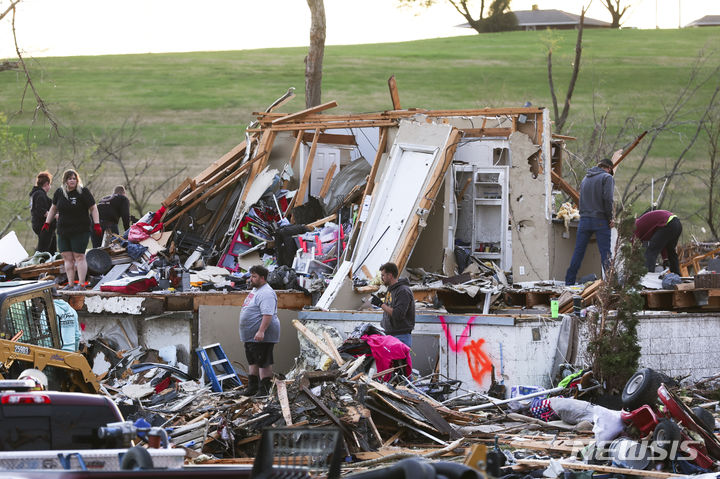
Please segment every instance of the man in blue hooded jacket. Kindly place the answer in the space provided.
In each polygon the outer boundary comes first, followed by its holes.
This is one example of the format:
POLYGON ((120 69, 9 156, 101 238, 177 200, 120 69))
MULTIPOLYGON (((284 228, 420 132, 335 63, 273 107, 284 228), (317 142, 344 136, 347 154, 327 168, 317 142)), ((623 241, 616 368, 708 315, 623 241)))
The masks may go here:
MULTIPOLYGON (((595 234, 601 258, 603 269, 608 269, 610 257, 611 230, 614 226, 613 205, 614 179, 613 174, 613 160, 604 157, 595 167, 589 169, 581 184, 580 191, 579 210, 580 218, 575 247, 569 268, 566 273, 565 285, 575 285, 577 274, 582 262, 590 238, 595 234)), ((618 150, 613 158, 621 156, 622 150, 618 150)))

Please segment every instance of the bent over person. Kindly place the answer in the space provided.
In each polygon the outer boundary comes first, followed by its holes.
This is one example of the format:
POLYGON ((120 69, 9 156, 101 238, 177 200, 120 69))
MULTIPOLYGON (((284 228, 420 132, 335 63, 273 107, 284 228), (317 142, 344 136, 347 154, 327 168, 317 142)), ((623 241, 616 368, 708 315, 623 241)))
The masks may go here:
POLYGON ((266 396, 270 392, 272 379, 273 349, 275 344, 279 342, 280 332, 280 324, 277 315, 277 295, 267 282, 268 271, 265 267, 257 265, 250 268, 250 282, 253 288, 248 295, 243 305, 239 320, 240 337, 244 344, 246 356, 249 364, 248 384, 240 393, 245 396, 266 396))
POLYGON ((381 321, 381 326, 387 334, 395 337, 409 347, 413 347, 411 334, 415 324, 415 307, 414 296, 409 287, 409 281, 405 278, 399 278, 399 272, 396 264, 390 262, 380 266, 381 280, 388 287, 384 302, 378 296, 373 296, 371 300, 372 304, 379 307, 383 310, 383 317, 381 321))
POLYGON ((645 254, 645 262, 648 272, 654 272, 657 257, 662 251, 663 257, 667 257, 669 264, 670 272, 680 275, 679 261, 676 249, 679 238, 682 232, 682 225, 678 217, 670 211, 664 210, 656 210, 645 213, 636 220, 635 227, 634 236, 638 238, 643 242, 648 242, 645 254))

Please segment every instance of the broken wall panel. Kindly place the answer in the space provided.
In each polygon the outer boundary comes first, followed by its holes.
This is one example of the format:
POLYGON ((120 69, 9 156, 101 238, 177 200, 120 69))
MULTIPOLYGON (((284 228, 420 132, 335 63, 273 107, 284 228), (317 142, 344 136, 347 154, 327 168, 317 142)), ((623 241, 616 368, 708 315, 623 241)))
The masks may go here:
POLYGON ((437 186, 445 171, 436 172, 438 163, 445 163, 444 153, 452 134, 452 126, 402 121, 384 169, 378 178, 367 219, 364 224, 353 255, 353 274, 365 276, 361 266, 364 266, 374 275, 383 263, 393 260, 402 268, 408 257, 398 257, 401 252, 397 247, 410 232, 411 223, 417 224, 412 216, 417 214, 417 209, 426 192, 437 186), (433 172, 440 173, 440 178, 433 178, 433 172))

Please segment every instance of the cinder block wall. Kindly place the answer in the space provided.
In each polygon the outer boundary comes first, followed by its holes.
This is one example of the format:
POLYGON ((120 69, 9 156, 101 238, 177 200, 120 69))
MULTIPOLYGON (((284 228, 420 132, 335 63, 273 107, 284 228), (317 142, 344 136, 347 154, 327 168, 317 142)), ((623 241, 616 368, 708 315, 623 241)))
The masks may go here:
MULTIPOLYGON (((674 377, 690 375, 687 380, 695 381, 718 374, 720 370, 720 314, 714 313, 665 313, 641 316, 638 327, 638 336, 641 348, 640 367, 650 367, 674 377)), ((585 349, 587 342, 586 330, 581 330, 578 358, 587 360, 585 349)))

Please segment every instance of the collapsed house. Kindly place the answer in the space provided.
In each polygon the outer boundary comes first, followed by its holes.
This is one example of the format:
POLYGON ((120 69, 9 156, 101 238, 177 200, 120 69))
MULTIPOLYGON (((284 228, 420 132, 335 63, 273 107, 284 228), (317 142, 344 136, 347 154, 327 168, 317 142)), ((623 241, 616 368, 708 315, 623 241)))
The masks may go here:
MULTIPOLYGON (((245 140, 196 176, 186 179, 164 200, 160 210, 143 218, 148 227, 135 225, 139 238, 110 248, 100 280, 92 291, 62 293, 80 313, 89 336, 112 336, 118 350, 175 348, 177 360, 198 371, 195 348, 220 342, 232 360, 243 364, 244 357, 237 332, 237 316, 246 294, 246 270, 260 262, 275 268, 270 283, 278 292, 279 317, 286 333, 293 319, 326 324, 345 334, 361 323, 379 322, 382 313, 366 304, 368 294, 377 290, 379 265, 391 260, 416 281, 413 290, 418 303, 413 364, 422 373, 437 371, 485 390, 494 382, 549 385, 562 363, 583 363, 579 317, 551 317, 549 302, 557 297, 561 314, 571 311, 573 294, 551 279, 563 277, 574 245, 576 225, 560 219, 561 193, 573 191, 562 179, 565 138, 552 134, 548 110, 536 107, 456 110, 400 109, 396 91, 391 88, 394 110, 360 114, 329 114, 335 101, 287 115, 277 111, 293 97, 289 91, 247 127, 245 140), (151 291, 128 294, 133 289, 112 289, 115 281, 137 280, 139 276, 151 291)), ((688 311, 689 316, 650 314, 638 327, 645 365, 667 370, 668 354, 680 361, 672 370, 700 378, 717 365, 696 359, 692 354, 705 355, 718 338, 710 337, 689 356, 687 345, 702 332, 716 331, 717 317, 706 312, 718 309, 720 297, 710 293, 699 303, 691 290, 648 294, 648 305, 676 306, 688 311), (670 349, 650 339, 659 333, 676 339, 670 349)), ((299 351, 296 335, 282 334, 278 370, 290 370, 299 351)), ((37 277, 39 272, 60 273, 61 263, 17 268, 16 274, 37 277)), ((579 275, 601 271, 598 252, 590 247, 579 275)), ((598 282, 576 290, 584 308, 591 305, 598 282)))

